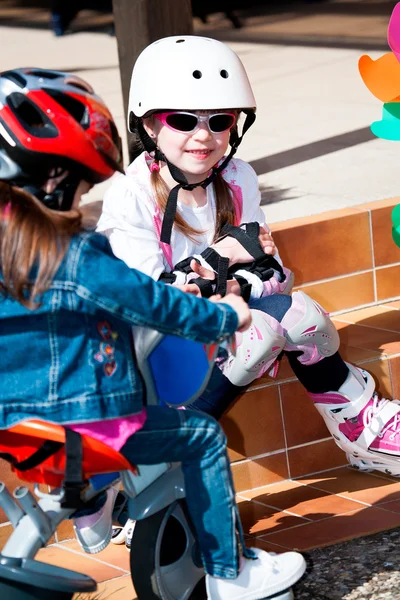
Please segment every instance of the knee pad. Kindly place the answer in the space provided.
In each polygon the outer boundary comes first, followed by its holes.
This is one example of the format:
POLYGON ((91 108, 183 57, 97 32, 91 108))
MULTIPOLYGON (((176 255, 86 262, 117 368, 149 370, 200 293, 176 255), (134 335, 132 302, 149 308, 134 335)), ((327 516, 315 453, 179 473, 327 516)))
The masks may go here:
POLYGON ((302 364, 309 365, 315 364, 324 358, 334 354, 339 350, 340 341, 338 333, 328 314, 322 307, 303 292, 299 291, 292 294, 292 305, 280 323, 286 331, 286 336, 287 342, 284 349, 287 351, 302 351, 302 355, 298 359, 302 364))
POLYGON ((256 309, 251 309, 252 324, 246 331, 236 334, 236 353, 231 355, 223 367, 222 370, 225 376, 236 386, 243 386, 247 385, 257 378, 262 376, 271 366, 284 348, 286 340, 282 326, 276 319, 256 309))

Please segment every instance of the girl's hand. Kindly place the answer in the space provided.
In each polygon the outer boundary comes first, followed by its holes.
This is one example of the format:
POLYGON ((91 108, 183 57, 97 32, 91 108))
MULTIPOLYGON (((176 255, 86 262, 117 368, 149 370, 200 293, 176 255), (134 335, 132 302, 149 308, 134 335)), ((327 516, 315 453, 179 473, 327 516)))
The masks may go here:
MULTIPOLYGON (((229 266, 236 264, 247 263, 252 262, 254 259, 236 239, 229 236, 210 246, 223 257, 229 258, 229 266)), ((276 247, 271 234, 268 230, 261 226, 260 230, 258 240, 265 254, 274 255, 276 252, 276 247)))
POLYGON ((212 270, 205 267, 201 265, 194 259, 190 262, 190 267, 194 273, 196 273, 199 277, 213 281, 214 281, 216 277, 216 273, 212 270))
POLYGON ((180 285, 172 286, 186 293, 194 295, 198 297, 202 297, 201 296, 200 290, 198 286, 194 284, 182 284, 184 285, 180 285))
POLYGON ((263 249, 265 254, 273 255, 276 254, 276 247, 273 239, 272 234, 263 227, 261 227, 258 239, 260 244, 263 249))
MULTIPOLYGON (((199 277, 213 281, 215 280, 216 275, 214 271, 210 270, 203 266, 198 264, 196 260, 193 259, 190 264, 192 271, 196 273, 199 277)), ((227 294, 232 293, 240 296, 240 287, 238 283, 235 279, 227 280, 227 294)))
POLYGON ((222 298, 219 295, 213 296, 209 299, 211 302, 228 304, 230 306, 235 310, 238 316, 239 322, 237 331, 241 332, 246 330, 251 325, 252 319, 251 313, 249 308, 246 302, 240 297, 234 294, 229 294, 222 298))

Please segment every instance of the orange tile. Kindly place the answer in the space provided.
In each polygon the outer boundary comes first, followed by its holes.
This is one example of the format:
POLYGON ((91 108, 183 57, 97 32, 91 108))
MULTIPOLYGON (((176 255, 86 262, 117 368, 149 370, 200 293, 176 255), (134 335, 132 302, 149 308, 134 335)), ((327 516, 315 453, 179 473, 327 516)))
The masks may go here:
POLYGON ((267 535, 260 538, 265 541, 275 543, 288 548, 303 551, 318 547, 322 547, 370 534, 400 526, 400 515, 382 509, 369 507, 343 515, 339 515, 320 521, 309 523, 287 530, 267 535))
POLYGON ((309 473, 313 473, 318 472, 347 464, 347 461, 344 452, 338 448, 332 438, 328 440, 319 442, 302 447, 289 450, 288 454, 290 473, 290 477, 295 478, 300 477, 309 473))
POLYGON ((361 365, 373 359, 378 359, 381 355, 379 351, 370 350, 362 348, 353 347, 342 343, 339 348, 339 352, 342 358, 347 362, 354 364, 361 365))
POLYGON ((393 393, 391 381, 391 374, 390 370, 389 361, 385 359, 380 360, 366 363, 363 366, 364 369, 373 375, 376 385, 376 391, 382 396, 388 398, 393 398, 393 393))
MULTIPOLYGON (((289 230, 289 235, 291 234, 291 230, 296 227, 311 224, 326 222, 326 221, 330 222, 335 218, 340 219, 344 217, 353 216, 361 212, 368 212, 369 208, 366 203, 354 207, 350 207, 328 211, 321 213, 295 218, 273 223, 272 227, 274 232, 278 232, 289 230)), ((382 200, 377 202, 383 202, 382 200)), ((397 203, 400 202, 398 199, 397 203)))
POLYGON ((364 326, 396 332, 400 332, 400 311, 396 309, 392 309, 385 306, 374 306, 367 308, 358 310, 339 315, 335 318, 339 321, 356 324, 364 326))
POLYGON ((376 266, 380 266, 398 262, 400 262, 400 249, 394 243, 392 239, 392 227, 391 214, 394 206, 386 206, 384 207, 377 207, 371 210, 371 215, 373 238, 373 247, 376 266))
POLYGON ((391 377, 392 388, 393 398, 398 400, 400 397, 400 356, 396 356, 389 359, 389 365, 391 377))
POLYGON ((283 449, 285 445, 279 395, 277 386, 270 386, 244 393, 240 398, 225 414, 221 420, 221 424, 228 437, 231 461, 283 449))
POLYGON ((374 302, 374 291, 372 270, 361 274, 355 274, 345 277, 330 280, 325 282, 297 287, 295 289, 300 289, 320 304, 329 312, 333 312, 357 307, 364 304, 368 304, 374 302))
MULTIPOLYGON (((342 329, 345 329, 350 324, 341 320, 342 316, 343 313, 342 313, 338 315, 331 315, 331 319, 336 329, 339 333, 339 337, 342 329)), ((349 313, 344 313, 345 316, 349 313)))
POLYGON ((378 505, 380 509, 387 510, 395 513, 400 514, 400 499, 397 500, 389 502, 385 502, 381 503, 378 505))
POLYGON ((379 209, 387 207, 393 208, 395 206, 400 203, 400 197, 394 197, 390 198, 373 201, 359 205, 355 208, 362 210, 374 211, 375 209, 379 209))
POLYGON ((294 480, 288 479, 288 480, 275 483, 271 485, 267 485, 256 489, 250 489, 239 494, 240 497, 243 498, 256 500, 263 503, 267 505, 272 503, 267 500, 277 494, 288 493, 292 490, 296 490, 301 484, 294 480))
POLYGON ((400 272, 400 265, 393 266, 376 269, 376 276, 377 298, 378 301, 383 301, 389 298, 395 298, 400 296, 400 288, 399 284, 400 272))
POLYGON ((360 472, 348 467, 345 468, 301 478, 301 481, 312 487, 329 492, 333 494, 338 494, 351 499, 371 505, 375 505, 384 502, 394 501, 400 499, 400 482, 392 478, 380 477, 380 474, 360 472))
POLYGON ((259 504, 249 501, 241 501, 238 505, 244 532, 253 536, 257 536, 282 530, 307 522, 305 519, 259 504))
MULTIPOLYGON (((398 333, 357 325, 349 324, 345 327, 340 328, 339 332, 340 338, 342 343, 352 347, 356 347, 375 351, 381 354, 392 354, 400 351, 400 337, 398 333)), ((335 318, 335 325, 338 321, 340 316, 335 318)))
POLYGON ((13 527, 12 526, 7 524, 0 527, 0 551, 1 551, 8 540, 13 531, 13 527))
POLYGON ((329 437, 330 435, 322 418, 316 409, 312 400, 300 382, 297 381, 281 384, 280 387, 287 443, 288 447, 299 445, 329 437))
POLYGON ((267 552, 274 552, 278 554, 284 552, 288 550, 288 548, 271 542, 267 539, 263 539, 256 537, 258 538, 252 538, 246 543, 247 547, 254 547, 258 548, 267 552))
MULTIPOLYGON (((130 575, 127 575, 108 581, 103 582, 98 585, 98 589, 94 597, 99 597, 99 600, 137 600, 137 596, 132 583, 131 577, 130 575)), ((78 600, 78 598, 74 599, 78 600)))
POLYGON ((237 492, 254 488, 284 480, 288 478, 288 472, 286 456, 286 452, 281 452, 270 456, 231 465, 232 469, 234 484, 237 492))
POLYGON ((364 506, 359 503, 347 498, 343 498, 312 487, 298 483, 294 487, 292 484, 297 482, 285 482, 265 489, 263 493, 251 496, 253 501, 264 503, 270 507, 287 511, 305 519, 315 521, 354 510, 364 506))
POLYGON ((400 301, 398 300, 395 301, 385 302, 382 306, 389 308, 393 310, 400 310, 400 301))
MULTIPOLYGON (((105 549, 94 556, 97 559, 103 562, 128 572, 130 571, 130 554, 126 549, 125 544, 121 545, 115 545, 110 543, 105 549)), ((62 544, 62 547, 80 553, 84 556, 87 556, 75 539, 62 544)))
POLYGON ((342 211, 333 211, 329 219, 326 214, 318 215, 318 219, 307 217, 307 222, 303 224, 297 223, 295 227, 280 228, 273 226, 273 235, 284 264, 291 268, 295 275, 296 285, 328 278, 349 274, 355 272, 372 268, 372 254, 370 238, 370 229, 368 213, 350 209, 342 211), (348 252, 348 241, 352 239, 352 252, 348 252))
POLYGON ((57 528, 56 532, 57 536, 57 541, 60 542, 71 539, 75 539, 75 534, 73 528, 73 524, 72 520, 64 520, 57 528))
POLYGON ((37 559, 41 561, 85 574, 91 577, 97 582, 101 582, 121 576, 121 571, 112 566, 106 564, 95 558, 92 558, 87 555, 83 555, 80 553, 71 552, 65 549, 61 546, 51 546, 38 551, 37 559))

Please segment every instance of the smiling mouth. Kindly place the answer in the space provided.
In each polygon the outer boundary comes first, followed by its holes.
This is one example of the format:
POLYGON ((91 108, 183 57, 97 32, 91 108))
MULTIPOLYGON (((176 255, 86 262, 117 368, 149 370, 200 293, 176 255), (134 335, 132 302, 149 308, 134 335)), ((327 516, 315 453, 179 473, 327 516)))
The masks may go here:
POLYGON ((194 155, 203 156, 207 156, 211 154, 212 152, 212 150, 207 149, 204 149, 200 150, 187 150, 186 152, 194 155))

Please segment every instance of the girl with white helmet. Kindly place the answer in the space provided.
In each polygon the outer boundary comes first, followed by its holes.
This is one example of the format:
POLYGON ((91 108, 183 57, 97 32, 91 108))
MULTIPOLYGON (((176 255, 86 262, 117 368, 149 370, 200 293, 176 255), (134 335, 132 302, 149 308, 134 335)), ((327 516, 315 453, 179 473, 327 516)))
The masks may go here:
POLYGON ((132 73, 128 123, 130 131, 136 134, 140 154, 127 169, 127 174, 116 179, 107 193, 98 229, 108 236, 114 253, 128 265, 175 286, 197 283, 201 295, 234 291, 247 299, 252 310, 253 324, 246 332, 237 335, 237 350, 216 368, 207 390, 193 406, 218 418, 236 396, 252 381, 267 371, 275 371, 279 354, 286 352, 293 371, 307 390, 337 443, 346 452, 350 463, 362 469, 374 469, 400 475, 400 404, 378 399, 371 374, 343 361, 338 352, 339 337, 327 313, 302 291, 289 296, 293 275, 283 267, 261 210, 257 176, 249 164, 233 157, 245 133, 255 120, 256 103, 244 67, 235 53, 220 41, 200 37, 182 36, 162 39, 148 46, 137 59, 132 73), (241 112, 245 117, 243 125, 238 122, 241 112))

